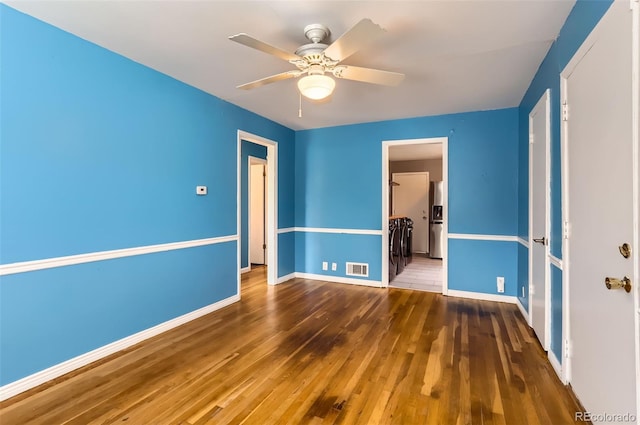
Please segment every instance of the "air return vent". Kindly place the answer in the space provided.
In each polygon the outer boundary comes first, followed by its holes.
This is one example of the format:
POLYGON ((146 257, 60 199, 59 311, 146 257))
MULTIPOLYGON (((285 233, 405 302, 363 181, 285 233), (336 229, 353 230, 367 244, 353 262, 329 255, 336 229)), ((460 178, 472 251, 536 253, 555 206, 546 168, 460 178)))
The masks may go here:
POLYGON ((368 277, 368 263, 360 263, 346 262, 346 275, 351 276, 368 277))

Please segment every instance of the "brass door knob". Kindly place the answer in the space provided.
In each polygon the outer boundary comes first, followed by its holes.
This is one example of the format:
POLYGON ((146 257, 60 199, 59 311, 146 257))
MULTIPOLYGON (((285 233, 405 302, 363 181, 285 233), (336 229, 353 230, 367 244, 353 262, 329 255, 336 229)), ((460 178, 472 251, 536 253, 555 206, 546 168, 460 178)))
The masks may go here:
POLYGON ((628 293, 630 292, 632 287, 630 279, 626 275, 622 280, 614 278, 606 277, 605 282, 606 287, 610 290, 615 289, 624 289, 628 293))

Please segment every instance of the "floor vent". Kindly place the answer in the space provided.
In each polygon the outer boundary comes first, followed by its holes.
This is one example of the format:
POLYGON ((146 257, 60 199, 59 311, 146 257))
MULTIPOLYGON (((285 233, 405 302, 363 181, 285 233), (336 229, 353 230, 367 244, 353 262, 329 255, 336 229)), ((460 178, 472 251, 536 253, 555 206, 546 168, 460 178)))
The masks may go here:
POLYGON ((346 262, 346 275, 351 276, 368 277, 368 263, 360 263, 346 262))

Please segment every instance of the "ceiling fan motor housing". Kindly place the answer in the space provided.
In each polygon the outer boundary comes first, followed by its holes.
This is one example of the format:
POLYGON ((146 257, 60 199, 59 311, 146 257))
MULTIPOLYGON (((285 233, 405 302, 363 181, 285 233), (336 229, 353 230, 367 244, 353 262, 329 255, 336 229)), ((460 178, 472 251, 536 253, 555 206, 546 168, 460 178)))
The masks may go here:
POLYGON ((323 40, 330 35, 330 30, 325 25, 319 24, 310 24, 305 27, 304 30, 305 37, 313 43, 319 43, 323 40))

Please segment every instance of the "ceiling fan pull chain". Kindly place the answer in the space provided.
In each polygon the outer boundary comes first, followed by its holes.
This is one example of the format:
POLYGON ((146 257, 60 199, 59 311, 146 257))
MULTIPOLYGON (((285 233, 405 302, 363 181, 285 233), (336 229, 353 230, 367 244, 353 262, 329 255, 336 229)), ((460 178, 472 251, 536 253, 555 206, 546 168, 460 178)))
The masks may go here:
POLYGON ((302 96, 300 92, 299 93, 299 106, 298 117, 301 118, 302 118, 302 96))

